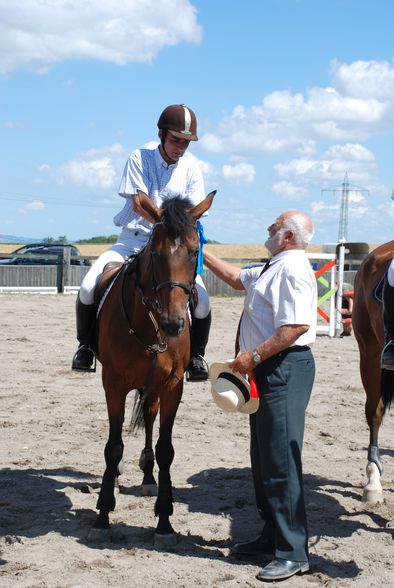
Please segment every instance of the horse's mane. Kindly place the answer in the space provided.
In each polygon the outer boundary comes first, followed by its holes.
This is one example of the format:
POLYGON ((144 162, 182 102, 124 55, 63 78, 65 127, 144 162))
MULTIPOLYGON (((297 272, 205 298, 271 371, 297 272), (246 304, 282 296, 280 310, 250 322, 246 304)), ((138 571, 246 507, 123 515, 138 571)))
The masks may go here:
POLYGON ((194 221, 188 211, 193 208, 193 204, 189 199, 188 200, 179 196, 172 198, 165 201, 162 206, 164 212, 163 215, 162 220, 172 238, 187 236, 195 227, 194 221))

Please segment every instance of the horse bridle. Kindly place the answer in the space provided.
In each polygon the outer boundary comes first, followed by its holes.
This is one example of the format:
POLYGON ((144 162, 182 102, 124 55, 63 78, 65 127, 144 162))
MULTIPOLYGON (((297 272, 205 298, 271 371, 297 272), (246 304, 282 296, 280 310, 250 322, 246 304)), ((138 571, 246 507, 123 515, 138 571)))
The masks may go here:
MULTIPOLYGON (((128 324, 129 330, 129 334, 133 334, 145 347, 149 351, 154 354, 159 353, 164 353, 167 349, 167 338, 161 338, 160 329, 153 312, 154 311, 161 315, 162 310, 159 298, 156 296, 153 300, 145 296, 141 283, 140 276, 140 261, 141 251, 133 260, 132 264, 135 271, 135 284, 136 288, 140 294, 143 305, 148 308, 148 315, 155 329, 157 339, 158 343, 152 345, 142 340, 132 327, 123 304, 123 296, 121 293, 122 301, 122 312, 128 324)), ((152 271, 152 291, 157 295, 162 289, 178 287, 182 288, 188 296, 187 305, 190 305, 190 300, 195 292, 195 282, 197 274, 198 258, 196 260, 193 278, 191 284, 178 280, 167 280, 158 283, 156 278, 155 265, 154 261, 157 254, 154 250, 150 250, 152 271)), ((161 222, 155 224, 149 242, 144 249, 146 249, 151 241, 154 229, 161 222)), ((123 292, 123 283, 120 291, 123 292)), ((124 277, 127 273, 127 269, 124 273, 124 277)))
MULTIPOLYGON (((196 259, 193 278, 190 284, 179 280, 167 280, 158 283, 155 268, 155 258, 157 255, 156 251, 152 249, 150 253, 152 272, 152 291, 157 295, 163 288, 171 288, 178 287, 184 290, 188 296, 188 304, 195 291, 195 283, 197 272, 198 259, 196 259)), ((136 274, 136 286, 141 295, 142 303, 149 308, 156 311, 161 315, 162 310, 159 298, 157 296, 152 302, 152 299, 146 297, 141 286, 140 277, 139 256, 137 257, 136 274)), ((152 240, 153 234, 156 227, 163 224, 163 221, 160 221, 154 225, 150 239, 147 247, 152 240)), ((197 227, 193 227, 196 231, 198 235, 197 227)))

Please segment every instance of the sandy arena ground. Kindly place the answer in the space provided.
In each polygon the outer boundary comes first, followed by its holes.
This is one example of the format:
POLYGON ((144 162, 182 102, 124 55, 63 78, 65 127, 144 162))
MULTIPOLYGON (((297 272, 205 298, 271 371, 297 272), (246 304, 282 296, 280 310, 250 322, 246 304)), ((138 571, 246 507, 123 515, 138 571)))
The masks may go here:
MULTIPOLYGON (((255 587, 264 585, 255 579, 260 561, 241 562, 228 553, 232 541, 253 537, 259 531, 249 467, 247 416, 223 414, 211 400, 209 383, 186 384, 174 431, 175 458, 172 469, 175 502, 172 522, 179 535, 178 547, 168 553, 153 548, 154 498, 140 497, 141 474, 137 465, 144 438, 125 433, 125 466, 117 507, 111 518, 113 527, 113 542, 92 545, 86 538, 96 515, 95 506, 104 466, 103 451, 107 436, 107 415, 99 368, 96 374, 74 374, 69 367, 75 347, 74 322, 74 295, 4 294, 0 295, 1 407, 0 451, 2 466, 0 481, 0 586, 39 588, 119 587, 255 587)), ((368 431, 364 416, 364 395, 359 377, 357 348, 354 338, 333 339, 320 335, 314 347, 317 366, 317 377, 307 416, 304 456, 306 499, 310 531, 311 573, 282 583, 294 587, 394 587, 394 410, 386 417, 379 440, 385 464, 383 480, 385 503, 373 506, 361 502, 367 454, 368 431)), ((212 299, 213 322, 207 357, 209 362, 231 358, 236 328, 242 305, 241 298, 212 299)), ((132 409, 129 397, 127 422, 132 409)))

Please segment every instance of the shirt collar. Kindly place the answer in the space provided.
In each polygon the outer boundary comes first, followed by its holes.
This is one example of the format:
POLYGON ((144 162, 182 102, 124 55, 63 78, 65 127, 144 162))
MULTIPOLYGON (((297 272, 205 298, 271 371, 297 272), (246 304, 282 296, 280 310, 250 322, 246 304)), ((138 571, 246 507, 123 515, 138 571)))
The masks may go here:
POLYGON ((286 256, 303 256, 307 255, 304 249, 290 249, 288 250, 282 251, 276 254, 270 259, 270 263, 272 263, 286 256))
POLYGON ((178 161, 173 164, 169 164, 165 161, 160 152, 159 146, 158 146, 155 152, 155 157, 157 165, 162 167, 166 169, 171 169, 175 168, 178 164, 178 161))

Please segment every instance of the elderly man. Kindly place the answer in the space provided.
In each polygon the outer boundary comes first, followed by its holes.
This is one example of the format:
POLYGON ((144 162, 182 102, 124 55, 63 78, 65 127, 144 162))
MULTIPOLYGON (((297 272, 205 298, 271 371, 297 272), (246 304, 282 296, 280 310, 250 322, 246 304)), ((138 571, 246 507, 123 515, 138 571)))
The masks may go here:
POLYGON ((287 211, 282 214, 268 227, 269 237, 265 244, 272 256, 265 268, 240 269, 205 251, 205 265, 221 279, 237 290, 246 289, 246 295, 239 333, 240 352, 230 366, 234 370, 254 376, 260 395, 260 406, 258 412, 250 416, 251 443, 250 447, 252 468, 257 507, 262 521, 262 533, 257 539, 233 545, 232 552, 239 556, 257 555, 269 563, 258 572, 257 579, 264 581, 282 580, 309 570, 307 524, 303 491, 301 458, 306 410, 314 383, 315 365, 310 346, 315 340, 317 295, 316 280, 305 251, 313 235, 313 223, 307 214, 297 211, 287 211))

